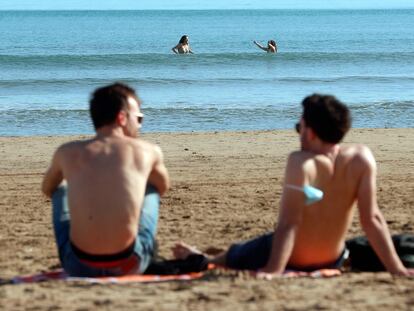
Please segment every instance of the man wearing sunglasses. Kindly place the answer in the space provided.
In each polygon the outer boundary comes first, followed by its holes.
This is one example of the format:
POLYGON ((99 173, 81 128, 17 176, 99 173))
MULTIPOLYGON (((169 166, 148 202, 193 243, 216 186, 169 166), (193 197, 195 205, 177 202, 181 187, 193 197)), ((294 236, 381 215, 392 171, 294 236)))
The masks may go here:
MULTIPOLYGON (((351 223, 355 204, 358 210, 361 224, 372 246, 386 268, 390 273, 398 275, 414 275, 414 271, 406 269, 397 255, 384 218, 378 207, 376 200, 376 162, 370 150, 363 145, 339 145, 341 141, 350 128, 351 120, 349 109, 334 97, 315 94, 304 99, 302 103, 303 109, 302 117, 296 127, 300 140, 301 149, 290 154, 287 163, 277 225, 274 231, 246 242, 234 244, 226 251, 213 258, 207 257, 207 261, 232 268, 260 271, 264 277, 280 274, 286 269, 309 271, 325 268, 340 268, 347 256, 345 241, 347 231, 351 223)), ((185 244, 178 243, 173 250, 176 257, 183 259, 199 251, 185 244)))
POLYGON ((97 134, 92 139, 67 143, 59 147, 53 157, 52 162, 43 179, 42 190, 47 196, 52 198, 54 231, 59 255, 62 266, 67 273, 73 276, 112 276, 141 273, 145 271, 153 254, 158 219, 159 199, 169 188, 169 176, 163 161, 163 154, 158 146, 138 138, 138 134, 143 122, 143 115, 140 109, 140 101, 133 89, 124 84, 117 83, 97 89, 90 100, 90 114, 97 134))

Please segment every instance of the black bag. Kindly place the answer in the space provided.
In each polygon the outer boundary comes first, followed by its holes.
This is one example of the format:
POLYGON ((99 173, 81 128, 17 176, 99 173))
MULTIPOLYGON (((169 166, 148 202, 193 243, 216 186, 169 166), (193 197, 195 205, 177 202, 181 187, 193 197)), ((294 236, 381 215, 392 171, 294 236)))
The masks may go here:
POLYGON ((188 273, 195 272, 199 272, 207 270, 208 266, 208 261, 206 257, 202 255, 191 255, 184 259, 167 260, 157 259, 152 261, 144 273, 145 274, 170 275, 175 275, 188 273))
MULTIPOLYGON (((360 236, 346 241, 346 246, 350 252, 349 256, 351 268, 352 270, 365 271, 384 271, 386 270, 382 263, 370 245, 367 238, 364 236, 360 236)), ((414 268, 414 234, 400 234, 391 236, 398 255, 406 268, 414 268)))
POLYGON ((207 258, 203 255, 194 254, 189 256, 185 259, 179 259, 167 260, 158 255, 158 242, 154 240, 154 247, 152 255, 152 259, 149 265, 143 274, 170 275, 176 275, 189 273, 194 272, 199 272, 204 271, 208 269, 208 262, 207 258))

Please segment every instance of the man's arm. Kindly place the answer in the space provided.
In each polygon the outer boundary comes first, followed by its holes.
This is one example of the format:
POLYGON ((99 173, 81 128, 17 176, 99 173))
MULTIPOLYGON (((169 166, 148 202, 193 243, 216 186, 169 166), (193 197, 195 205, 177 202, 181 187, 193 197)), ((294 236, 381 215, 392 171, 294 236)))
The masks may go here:
MULTIPOLYGON (((302 220, 302 213, 304 205, 304 195, 298 195, 298 192, 289 188, 284 187, 281 200, 278 224, 273 235, 272 248, 268 262, 261 272, 278 274, 283 273, 287 265, 293 249, 297 230, 302 220)), ((285 184, 296 185, 302 188, 305 178, 302 161, 297 153, 289 155, 289 158, 285 173, 285 184)))
POLYGON ((155 145, 154 148, 154 164, 151 172, 148 179, 149 183, 156 187, 160 195, 163 195, 170 187, 170 181, 168 172, 165 166, 163 158, 163 154, 160 147, 155 145))
POLYGON ((265 51, 267 51, 267 48, 264 47, 256 41, 253 41, 255 45, 259 47, 261 49, 265 51))
POLYGON ((382 214, 377 205, 376 190, 376 162, 371 152, 368 148, 364 148, 361 152, 360 156, 363 173, 359 184, 357 196, 359 213, 361 224, 371 245, 386 268, 390 273, 398 275, 406 275, 413 274, 413 271, 409 272, 403 265, 397 254, 392 241, 388 227, 382 214))
POLYGON ((176 54, 178 54, 178 45, 176 45, 176 46, 172 48, 172 51, 176 54))
POLYGON ((46 196, 51 197, 53 193, 57 188, 62 181, 63 179, 63 175, 60 163, 60 154, 61 152, 59 148, 55 153, 54 155, 50 166, 46 172, 44 177, 43 180, 41 188, 42 191, 46 196))

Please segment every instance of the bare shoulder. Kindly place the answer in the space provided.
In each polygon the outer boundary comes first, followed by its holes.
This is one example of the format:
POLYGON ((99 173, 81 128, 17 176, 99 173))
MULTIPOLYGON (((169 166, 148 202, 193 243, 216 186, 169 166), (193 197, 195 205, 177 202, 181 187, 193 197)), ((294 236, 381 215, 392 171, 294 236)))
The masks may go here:
POLYGON ((302 151, 298 150, 300 151, 295 151, 290 153, 288 157, 288 166, 294 166, 296 167, 305 165, 308 161, 310 161, 314 160, 315 156, 313 153, 305 151, 302 151))
POLYGON ((290 153, 288 157, 286 169, 286 175, 289 176, 296 176, 302 178, 304 176, 306 169, 307 166, 314 161, 315 156, 313 153, 304 151, 295 151, 291 153, 290 153))
POLYGON ((130 139, 131 144, 136 148, 136 150, 147 153, 157 158, 162 157, 162 152, 161 147, 153 143, 146 141, 142 139, 130 139))
POLYGON ((58 147, 56 151, 56 154, 62 156, 66 156, 64 155, 70 154, 84 147, 89 141, 90 140, 86 141, 76 140, 75 141, 71 141, 63 144, 58 147))
POLYGON ((375 168, 376 166, 376 162, 372 152, 367 146, 360 144, 354 144, 356 145, 342 146, 341 147, 340 153, 343 157, 347 158, 354 164, 361 168, 375 168))
POLYGON ((130 143, 139 148, 141 148, 147 150, 153 150, 159 148, 159 146, 151 142, 138 138, 129 138, 130 143))

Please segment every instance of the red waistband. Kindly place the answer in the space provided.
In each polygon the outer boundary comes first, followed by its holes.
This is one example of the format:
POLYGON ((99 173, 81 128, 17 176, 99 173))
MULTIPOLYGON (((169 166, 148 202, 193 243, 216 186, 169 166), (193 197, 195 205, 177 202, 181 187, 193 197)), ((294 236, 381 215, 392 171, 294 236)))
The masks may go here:
POLYGON ((133 254, 128 258, 112 261, 103 261, 105 262, 90 261, 83 259, 79 259, 81 262, 91 267, 98 268, 106 269, 115 268, 120 268, 125 274, 131 271, 132 270, 137 270, 139 267, 140 263, 140 259, 137 254, 133 254))
POLYGON ((135 240, 129 247, 122 251, 115 254, 108 254, 102 255, 90 254, 85 252, 81 250, 75 245, 71 242, 71 246, 72 250, 76 256, 79 260, 81 262, 91 267, 96 268, 108 269, 113 268, 120 268, 125 274, 133 270, 138 270, 140 263, 140 259, 138 255, 134 252, 135 240))
POLYGON ((86 252, 77 247, 74 243, 70 241, 70 243, 72 250, 79 259, 84 260, 90 262, 113 262, 129 258, 133 253, 134 255, 135 243, 135 239, 127 248, 119 252, 110 254, 92 254, 88 252, 86 252))

